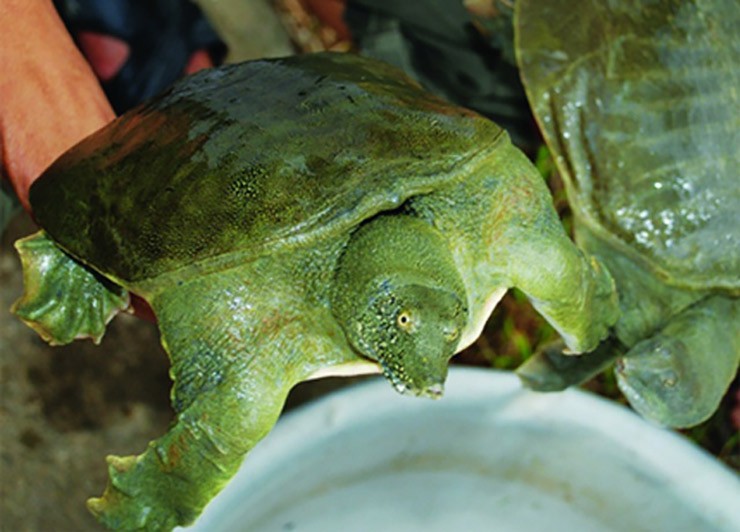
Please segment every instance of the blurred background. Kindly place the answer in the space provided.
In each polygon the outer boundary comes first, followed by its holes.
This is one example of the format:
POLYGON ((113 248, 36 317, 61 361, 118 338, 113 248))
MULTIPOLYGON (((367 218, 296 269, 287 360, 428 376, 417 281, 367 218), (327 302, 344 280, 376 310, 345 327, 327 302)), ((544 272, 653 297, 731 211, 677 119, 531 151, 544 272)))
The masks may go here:
MULTIPOLYGON (((510 0, 428 0, 422 3, 379 0, 98 0, 58 0, 54 3, 78 46, 93 67, 118 114, 161 91, 180 76, 215 64, 325 50, 363 52, 400 66, 431 91, 488 116, 510 131, 515 142, 532 157, 549 185, 566 229, 571 221, 564 190, 531 117, 513 60, 510 0)), ((115 318, 100 347, 86 341, 52 349, 7 311, 22 290, 22 275, 12 241, 35 230, 33 222, 4 196, 0 205, 0 219, 3 229, 0 252, 0 521, 1 530, 100 530, 85 508, 84 500, 103 491, 107 476, 105 455, 139 453, 149 441, 164 432, 170 420, 168 364, 155 325, 129 316, 115 318)), ((509 369, 517 368, 537 347, 557 337, 520 294, 512 292, 503 299, 478 342, 456 358, 454 363, 509 369)), ((730 419, 739 387, 736 380, 714 417, 685 433, 699 445, 739 471, 738 435, 730 419)), ((353 381, 330 379, 300 385, 289 399, 288 408, 353 381)), ((610 371, 585 384, 585 388, 624 404, 610 371)))

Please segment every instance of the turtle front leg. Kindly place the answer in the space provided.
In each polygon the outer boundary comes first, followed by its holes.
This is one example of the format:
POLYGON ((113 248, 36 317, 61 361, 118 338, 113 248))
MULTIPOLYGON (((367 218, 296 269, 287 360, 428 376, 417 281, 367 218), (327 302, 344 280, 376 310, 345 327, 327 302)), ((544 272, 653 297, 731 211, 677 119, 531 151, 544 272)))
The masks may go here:
POLYGON ((567 235, 552 204, 552 199, 543 179, 531 162, 503 136, 497 147, 474 164, 470 162, 465 179, 437 192, 413 200, 408 208, 415 214, 429 221, 449 238, 455 261, 467 282, 476 336, 492 309, 489 301, 496 301, 502 289, 516 287, 523 291, 536 308, 561 335, 570 353, 587 352, 595 348, 618 318, 618 303, 614 282, 610 274, 596 258, 584 255, 567 235))
POLYGON ((88 500, 88 507, 103 524, 114 530, 170 530, 176 526, 190 524, 237 470, 247 452, 268 433, 277 420, 289 388, 277 378, 255 369, 246 376, 245 369, 233 366, 225 368, 216 366, 201 368, 209 373, 200 376, 198 387, 211 387, 194 395, 182 374, 172 396, 176 404, 188 404, 178 414, 175 423, 165 435, 149 444, 148 449, 142 455, 122 457, 108 456, 109 482, 102 497, 88 500))
POLYGON ((497 169, 492 172, 484 167, 481 171, 485 176, 480 180, 483 190, 479 196, 485 198, 488 190, 489 201, 481 215, 482 238, 492 279, 500 276, 525 293, 535 308, 559 333, 566 345, 566 353, 582 353, 591 351, 606 337, 619 316, 618 300, 614 282, 610 274, 599 260, 582 252, 567 235, 555 211, 550 194, 540 174, 523 153, 509 144, 497 152, 496 157, 488 166, 497 169))
POLYGON ((588 353, 578 355, 564 354, 565 346, 561 339, 541 348, 516 369, 516 373, 526 387, 536 391, 545 392, 561 391, 571 386, 579 385, 594 377, 610 367, 626 350, 619 340, 612 336, 605 340, 594 350, 588 353))
POLYGON ((90 337, 99 344, 107 324, 115 314, 129 306, 129 295, 127 291, 87 268, 68 255, 49 239, 44 232, 40 232, 17 241, 15 245, 22 263, 24 282, 24 294, 13 306, 11 311, 52 345, 64 345, 78 338, 90 337))
POLYGON ((178 525, 189 525, 236 472, 244 457, 271 429, 277 420, 287 395, 292 386, 322 368, 347 361, 355 355, 333 343, 343 338, 337 328, 327 334, 334 321, 323 308, 307 309, 300 298, 290 298, 278 292, 288 283, 262 283, 256 271, 240 275, 236 272, 221 272, 192 281, 154 298, 152 303, 162 335, 162 342, 172 361, 171 375, 174 381, 172 400, 177 420, 165 435, 151 443, 140 456, 108 457, 110 480, 103 497, 89 500, 89 508, 102 523, 113 529, 132 530, 169 530, 178 525), (260 285, 271 293, 256 292, 260 285))
POLYGON ((637 343, 618 363, 616 373, 619 387, 630 403, 640 414, 663 425, 675 427, 690 427, 703 421, 715 411, 737 372, 740 359, 740 299, 717 295, 709 297, 693 305, 674 317, 654 335, 637 343))
POLYGON ((566 353, 578 354, 593 351, 606 336, 619 317, 618 299, 614 281, 605 266, 594 256, 588 256, 581 252, 567 236, 553 213, 553 219, 541 220, 531 228, 526 226, 520 234, 512 239, 512 244, 509 248, 509 274, 514 286, 523 291, 537 311, 558 331, 566 346, 566 353))

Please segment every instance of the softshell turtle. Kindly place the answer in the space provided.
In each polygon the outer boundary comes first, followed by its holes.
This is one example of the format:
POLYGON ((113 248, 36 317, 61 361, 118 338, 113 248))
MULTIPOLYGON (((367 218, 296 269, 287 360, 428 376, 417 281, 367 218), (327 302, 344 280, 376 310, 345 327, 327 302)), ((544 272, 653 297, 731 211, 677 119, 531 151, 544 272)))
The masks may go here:
POLYGON ((449 358, 477 338, 496 302, 508 287, 518 286, 562 335, 572 352, 590 351, 607 334, 618 313, 613 280, 597 261, 582 254, 563 231, 541 176, 501 129, 486 119, 427 94, 398 70, 373 60, 345 54, 320 54, 215 68, 187 78, 160 97, 124 115, 62 155, 32 187, 29 197, 42 232, 18 242, 27 290, 13 311, 53 344, 84 336, 99 338, 112 314, 128 306, 130 292, 147 300, 156 315, 163 344, 171 359, 176 422, 140 456, 109 457, 110 482, 103 496, 88 504, 101 521, 112 528, 166 529, 191 522, 237 469, 243 457, 274 425, 290 387, 314 375, 339 372, 358 363, 379 367, 399 392, 434 397, 441 395, 449 358))
MULTIPOLYGON (((582 360, 585 365, 617 358, 616 370, 619 387, 636 410, 663 425, 692 426, 711 416, 736 374, 740 355, 740 119, 740 53, 737 36, 740 19, 737 3, 730 0, 669 0, 651 4, 635 1, 606 3, 595 0, 575 4, 569 0, 542 3, 529 0, 516 1, 517 53, 523 80, 536 116, 563 176, 574 215, 575 237, 581 248, 603 260, 616 280, 622 310, 612 341, 582 360), (563 12, 569 17, 553 24, 563 12)), ((520 371, 534 388, 553 388, 568 384, 582 376, 566 357, 534 358, 520 371)))

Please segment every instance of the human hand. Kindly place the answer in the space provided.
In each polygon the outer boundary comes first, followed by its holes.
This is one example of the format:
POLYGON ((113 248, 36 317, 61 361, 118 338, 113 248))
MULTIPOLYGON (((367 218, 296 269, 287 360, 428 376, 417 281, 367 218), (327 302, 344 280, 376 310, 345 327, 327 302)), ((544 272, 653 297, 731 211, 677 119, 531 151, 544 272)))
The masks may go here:
POLYGON ((0 62, 3 66, 3 75, 0 79, 0 150, 3 172, 12 184, 22 205, 30 212, 28 192, 32 183, 50 163, 70 147, 89 134, 111 121, 115 116, 90 67, 78 51, 58 16, 50 0, 30 1, 24 0, 4 0, 0 6, 0 23, 4 34, 0 52, 0 62))
MULTIPOLYGON (((72 41, 50 1, 4 0, 0 7, 0 26, 4 28, 4 38, 0 50, 0 63, 5 68, 0 83, 0 159, 3 175, 11 182, 22 205, 30 214, 29 191, 31 185, 55 159, 76 143, 112 120, 115 116, 93 72, 72 41)), ((155 321, 149 306, 134 297, 131 304, 135 314, 142 318, 155 321)))

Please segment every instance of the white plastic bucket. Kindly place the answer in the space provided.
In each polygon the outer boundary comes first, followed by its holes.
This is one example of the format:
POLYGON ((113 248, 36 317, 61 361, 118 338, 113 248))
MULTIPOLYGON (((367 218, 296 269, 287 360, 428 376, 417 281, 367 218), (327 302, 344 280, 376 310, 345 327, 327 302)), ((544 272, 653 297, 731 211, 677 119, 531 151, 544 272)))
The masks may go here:
POLYGON ((342 390, 284 416, 272 432, 248 456, 236 477, 209 506, 190 531, 291 531, 554 531, 740 531, 740 478, 683 437, 651 425, 623 407, 575 389, 555 394, 538 394, 522 389, 515 375, 487 370, 452 368, 443 398, 438 401, 401 397, 381 378, 342 390))

